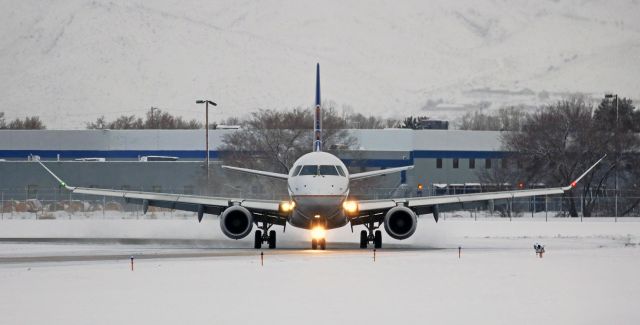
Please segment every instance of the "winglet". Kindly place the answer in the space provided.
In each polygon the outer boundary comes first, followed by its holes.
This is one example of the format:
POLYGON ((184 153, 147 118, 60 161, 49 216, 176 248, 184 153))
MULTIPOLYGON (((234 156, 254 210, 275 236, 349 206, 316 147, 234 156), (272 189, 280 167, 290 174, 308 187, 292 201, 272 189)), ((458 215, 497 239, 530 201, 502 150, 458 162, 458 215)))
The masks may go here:
POLYGON ((583 178, 593 169, 607 156, 606 154, 601 158, 588 169, 568 186, 561 188, 565 191, 567 191, 571 189, 576 187, 578 182, 583 178))
POLYGON ((36 160, 46 171, 58 181, 59 185, 65 187, 67 190, 72 191, 76 188, 75 187, 71 187, 69 186, 61 179, 56 175, 39 160, 36 160))

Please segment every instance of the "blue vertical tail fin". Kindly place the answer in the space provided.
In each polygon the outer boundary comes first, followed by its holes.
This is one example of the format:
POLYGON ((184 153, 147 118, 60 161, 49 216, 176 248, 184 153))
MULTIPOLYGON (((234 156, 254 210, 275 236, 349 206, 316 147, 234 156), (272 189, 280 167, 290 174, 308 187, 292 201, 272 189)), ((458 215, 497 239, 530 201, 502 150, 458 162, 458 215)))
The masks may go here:
POLYGON ((320 84, 320 67, 318 62, 316 73, 316 95, 315 99, 314 120, 314 138, 313 151, 322 151, 322 122, 321 107, 320 84))

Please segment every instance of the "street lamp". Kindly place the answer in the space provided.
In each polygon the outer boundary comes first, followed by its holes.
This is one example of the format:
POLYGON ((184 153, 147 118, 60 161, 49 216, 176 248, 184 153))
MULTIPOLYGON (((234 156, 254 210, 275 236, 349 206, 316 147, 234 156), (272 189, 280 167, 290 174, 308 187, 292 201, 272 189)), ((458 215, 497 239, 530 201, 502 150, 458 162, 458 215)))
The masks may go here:
POLYGON ((151 125, 152 129, 154 125, 155 124, 155 128, 158 128, 158 124, 156 123, 153 122, 155 122, 154 119, 154 110, 159 110, 157 109, 159 108, 151 106, 153 107, 150 108, 151 118, 151 125))
POLYGON ((614 201, 615 199, 615 209, 614 222, 617 222, 618 212, 618 174, 619 144, 618 129, 619 111, 618 106, 619 108, 618 102, 619 104, 618 95, 616 94, 605 94, 605 98, 608 99, 615 98, 616 108, 615 134, 615 151, 616 149, 615 158, 615 196, 614 201))
POLYGON ((205 136, 206 140, 205 141, 206 159, 207 175, 207 179, 209 179, 209 165, 210 161, 209 144, 209 140, 208 131, 209 127, 208 118, 208 111, 209 111, 208 107, 210 103, 213 107, 218 105, 214 102, 209 100, 196 100, 196 104, 205 104, 206 108, 205 121, 205 136))

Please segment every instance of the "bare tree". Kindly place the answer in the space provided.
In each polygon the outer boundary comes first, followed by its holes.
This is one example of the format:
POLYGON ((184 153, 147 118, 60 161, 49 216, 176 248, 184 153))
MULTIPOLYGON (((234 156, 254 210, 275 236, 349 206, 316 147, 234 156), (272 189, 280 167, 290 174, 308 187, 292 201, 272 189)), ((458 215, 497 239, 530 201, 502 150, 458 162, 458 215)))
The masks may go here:
MULTIPOLYGON (((241 129, 223 137, 222 144, 219 148, 223 162, 227 164, 242 167, 288 173, 295 160, 312 149, 313 137, 313 119, 312 110, 308 109, 297 108, 289 111, 267 110, 260 110, 253 113, 240 123, 241 129)), ((349 148, 355 145, 356 139, 345 130, 346 121, 332 108, 323 109, 323 145, 325 150, 333 148, 337 150, 349 148)), ((263 178, 247 177, 235 174, 237 179, 245 180, 237 185, 253 192, 261 192, 281 193, 286 191, 281 182, 263 178)))
POLYGON ((43 123, 38 116, 28 116, 23 119, 17 118, 11 121, 7 124, 4 119, 4 113, 0 113, 0 129, 18 129, 31 130, 46 129, 46 127, 43 123))
POLYGON ((188 121, 179 116, 174 116, 168 112, 164 112, 159 109, 154 109, 153 114, 151 111, 147 112, 145 120, 134 115, 123 115, 112 121, 107 121, 104 116, 97 118, 96 121, 87 123, 87 129, 197 129, 202 128, 203 124, 194 119, 188 121))
MULTIPOLYGON (((313 119, 312 111, 308 109, 297 108, 290 111, 262 110, 253 113, 241 123, 241 130, 223 137, 223 145, 219 148, 224 153, 223 158, 226 162, 243 167, 266 169, 286 173, 297 158, 311 150, 313 137, 312 131, 313 119)), ((355 144, 356 139, 348 134, 345 129, 346 121, 338 115, 333 108, 323 109, 323 145, 325 149, 338 148, 349 148, 355 144)))
POLYGON ((494 112, 485 114, 479 111, 469 112, 458 119, 457 123, 459 129, 464 130, 504 131, 520 131, 528 115, 522 108, 514 107, 504 107, 494 112))
MULTIPOLYGON (((609 176, 615 176, 617 170, 618 196, 623 196, 618 199, 619 215, 627 215, 640 205, 640 188, 637 180, 640 173, 640 157, 636 154, 640 148, 640 138, 638 134, 640 130, 640 111, 635 107, 630 99, 623 98, 618 101, 604 98, 596 109, 594 116, 595 128, 604 144, 607 153, 612 163, 612 170, 609 176)), ((608 180, 603 180, 603 185, 610 189, 616 189, 616 177, 609 177, 608 180)), ((610 197, 614 195, 614 191, 610 190, 602 194, 610 197)), ((609 211, 614 212, 614 204, 608 204, 609 211)))
MULTIPOLYGON (((596 160, 609 151, 608 147, 610 130, 602 130, 593 118, 591 107, 581 98, 572 98, 540 109, 528 117, 522 128, 522 132, 514 132, 504 133, 502 137, 503 145, 507 151, 517 153, 514 157, 517 161, 526 184, 541 182, 549 186, 565 186, 574 180, 596 160)), ((589 216, 598 196, 615 166, 615 162, 610 155, 606 161, 597 167, 595 171, 587 175, 580 184, 582 191, 573 190, 565 195, 570 215, 574 217, 578 216, 575 196, 580 195, 583 199, 583 215, 589 216)))

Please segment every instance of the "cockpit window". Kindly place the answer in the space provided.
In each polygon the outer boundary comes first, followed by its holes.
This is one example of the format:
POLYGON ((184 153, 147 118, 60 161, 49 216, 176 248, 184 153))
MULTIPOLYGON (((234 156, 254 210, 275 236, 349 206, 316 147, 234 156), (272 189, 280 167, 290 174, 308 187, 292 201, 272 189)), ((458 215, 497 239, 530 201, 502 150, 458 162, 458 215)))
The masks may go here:
POLYGON ((294 170, 292 174, 292 176, 297 176, 300 171, 302 167, 302 165, 298 165, 294 170))
POLYGON ((316 165, 307 165, 303 166, 300 172, 299 176, 308 175, 318 175, 318 166, 316 165))
POLYGON ((325 176, 329 176, 329 175, 333 176, 337 176, 339 175, 337 169, 332 165, 321 165, 320 168, 320 175, 325 176))
POLYGON ((346 176, 344 172, 344 171, 341 166, 335 166, 338 171, 338 174, 339 172, 340 176, 344 176, 342 177, 346 176))

